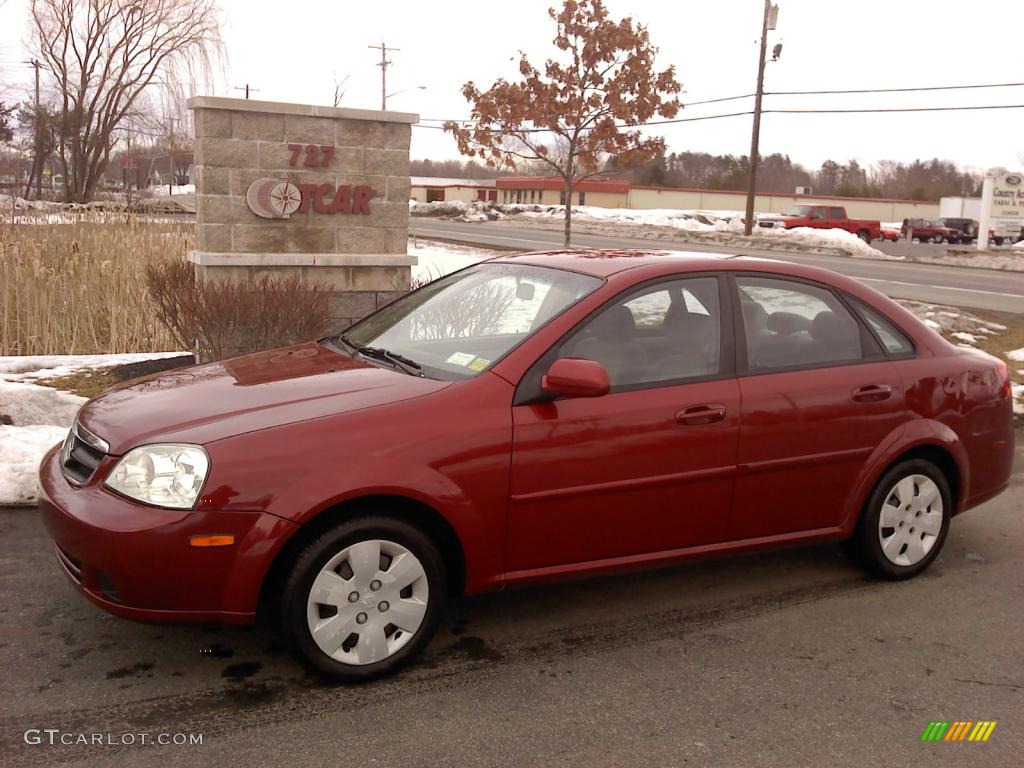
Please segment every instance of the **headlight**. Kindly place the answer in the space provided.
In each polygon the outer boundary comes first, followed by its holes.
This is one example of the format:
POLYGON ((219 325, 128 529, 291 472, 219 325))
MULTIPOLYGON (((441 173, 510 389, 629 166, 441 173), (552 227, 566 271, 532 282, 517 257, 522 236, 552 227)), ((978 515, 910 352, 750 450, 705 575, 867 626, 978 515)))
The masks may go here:
POLYGON ((193 507, 200 493, 209 469, 209 457, 201 446, 182 444, 156 444, 141 446, 131 450, 122 457, 105 481, 107 487, 130 498, 156 506, 180 509, 188 509, 193 507))

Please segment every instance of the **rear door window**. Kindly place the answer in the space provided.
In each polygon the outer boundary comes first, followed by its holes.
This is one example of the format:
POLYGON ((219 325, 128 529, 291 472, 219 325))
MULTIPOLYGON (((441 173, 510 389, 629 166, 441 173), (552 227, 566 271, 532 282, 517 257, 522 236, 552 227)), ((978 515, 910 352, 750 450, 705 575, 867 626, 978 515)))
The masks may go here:
POLYGON ((747 351, 747 367, 750 372, 765 372, 795 368, 819 367, 860 361, 866 357, 860 326, 854 317, 830 290, 806 283, 771 277, 739 276, 736 281, 747 351))

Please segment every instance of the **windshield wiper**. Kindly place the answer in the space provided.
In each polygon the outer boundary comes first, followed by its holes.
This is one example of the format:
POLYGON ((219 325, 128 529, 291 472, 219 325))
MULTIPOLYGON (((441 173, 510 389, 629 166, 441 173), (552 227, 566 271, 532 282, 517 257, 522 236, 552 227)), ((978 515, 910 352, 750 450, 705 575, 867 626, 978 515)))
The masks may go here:
POLYGON ((386 349, 368 346, 359 345, 343 335, 336 337, 344 344, 361 355, 390 363, 395 367, 411 375, 423 377, 422 366, 413 360, 404 356, 386 349))

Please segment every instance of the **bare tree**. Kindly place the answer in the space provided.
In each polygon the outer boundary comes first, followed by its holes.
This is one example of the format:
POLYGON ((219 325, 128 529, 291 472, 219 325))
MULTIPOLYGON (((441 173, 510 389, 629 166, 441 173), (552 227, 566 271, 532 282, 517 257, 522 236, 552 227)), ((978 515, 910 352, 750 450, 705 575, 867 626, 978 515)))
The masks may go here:
POLYGON ((347 83, 351 75, 347 75, 339 81, 336 74, 334 76, 334 91, 332 104, 334 107, 338 107, 343 99, 347 91, 347 83))
POLYGON ((110 158, 114 131, 146 89, 156 86, 167 91, 180 90, 182 82, 199 74, 208 75, 221 50, 216 0, 31 0, 31 24, 37 55, 60 96, 58 153, 64 168, 66 200, 83 203, 92 199, 110 158))

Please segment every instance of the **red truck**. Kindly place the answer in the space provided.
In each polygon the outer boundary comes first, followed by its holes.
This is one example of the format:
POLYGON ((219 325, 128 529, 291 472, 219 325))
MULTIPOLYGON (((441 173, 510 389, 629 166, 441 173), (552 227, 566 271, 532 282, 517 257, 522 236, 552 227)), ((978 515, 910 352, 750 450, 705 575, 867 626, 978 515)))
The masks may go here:
POLYGON ((849 219, 845 208, 840 206, 808 205, 793 205, 782 215, 761 217, 758 221, 759 226, 768 228, 779 227, 790 229, 798 227, 805 227, 827 229, 842 229, 856 235, 868 244, 881 236, 881 226, 878 220, 849 219))

